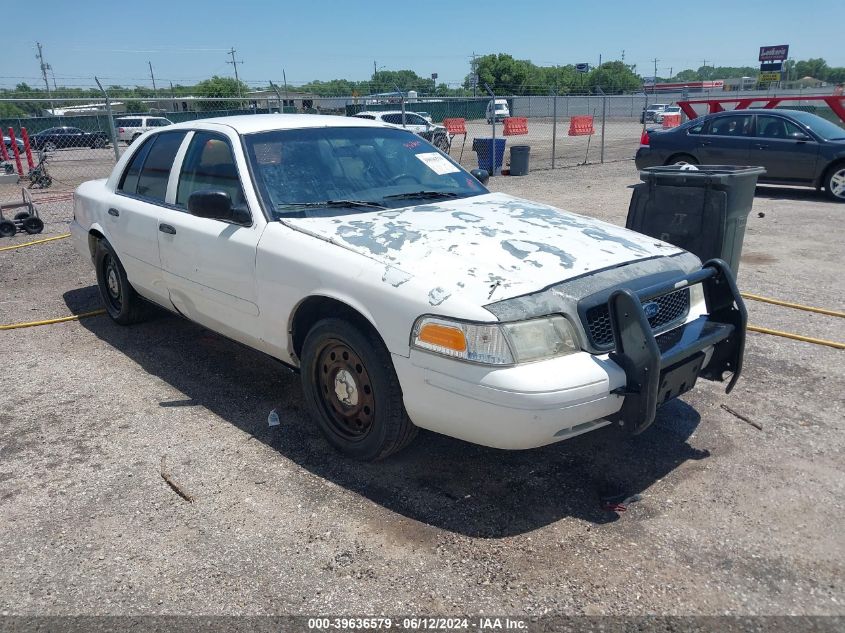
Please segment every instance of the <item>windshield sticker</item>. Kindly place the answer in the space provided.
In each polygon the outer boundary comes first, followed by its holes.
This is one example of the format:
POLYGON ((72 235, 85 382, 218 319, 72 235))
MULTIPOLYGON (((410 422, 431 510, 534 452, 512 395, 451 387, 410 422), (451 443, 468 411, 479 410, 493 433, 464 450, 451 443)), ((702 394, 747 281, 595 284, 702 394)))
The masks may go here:
POLYGON ((459 172, 459 168, 454 165, 438 152, 430 152, 417 154, 415 156, 433 171, 439 175, 442 175, 459 172))

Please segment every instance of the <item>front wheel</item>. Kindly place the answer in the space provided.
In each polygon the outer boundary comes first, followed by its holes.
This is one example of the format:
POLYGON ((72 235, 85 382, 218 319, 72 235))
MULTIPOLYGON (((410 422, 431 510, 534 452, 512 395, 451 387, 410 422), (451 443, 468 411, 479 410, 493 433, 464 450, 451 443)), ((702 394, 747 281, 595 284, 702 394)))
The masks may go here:
POLYGON ((845 163, 841 163, 830 168, 827 173, 824 186, 828 196, 832 199, 839 202, 845 202, 845 163))
POLYGON ((43 149, 48 152, 52 152, 56 151, 57 147, 56 143, 52 142, 47 142, 43 145, 43 149))
POLYGON ((145 315, 145 305, 129 282, 122 264, 108 241, 102 238, 97 244, 95 259, 96 274, 100 293, 107 313, 115 322, 121 325, 128 325, 142 321, 145 315))
POLYGON ((450 150, 450 144, 449 140, 444 134, 435 138, 433 143, 437 148, 443 152, 448 154, 450 150))
POLYGON ((96 138, 92 146, 92 149, 100 149, 104 148, 107 144, 107 143, 106 139, 102 138, 96 138))
POLYGON ((305 338, 302 354, 301 379, 306 401, 312 416, 327 439, 337 450, 355 459, 369 461, 382 459, 403 448, 412 441, 417 431, 405 412, 401 389, 389 353, 374 332, 359 328, 342 319, 330 318, 317 322, 305 338))

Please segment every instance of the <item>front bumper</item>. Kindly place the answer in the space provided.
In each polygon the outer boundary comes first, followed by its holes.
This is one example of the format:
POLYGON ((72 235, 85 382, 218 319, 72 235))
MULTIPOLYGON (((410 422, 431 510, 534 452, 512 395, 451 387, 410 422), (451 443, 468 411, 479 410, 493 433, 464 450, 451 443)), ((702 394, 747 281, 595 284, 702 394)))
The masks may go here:
POLYGON ((744 353, 747 313, 732 273, 724 261, 715 258, 704 264, 701 270, 674 280, 644 289, 636 293, 626 289, 616 290, 608 302, 616 347, 609 357, 625 371, 627 385, 616 393, 625 397, 622 407, 615 417, 632 433, 640 433, 651 425, 660 404, 691 389, 699 376, 711 380, 722 381, 725 372, 733 373, 725 391, 732 391, 741 373, 744 353), (658 337, 654 336, 642 306, 653 298, 697 283, 702 283, 708 313, 658 337))
POLYGON ((731 391, 742 369, 746 318, 745 308, 728 267, 719 260, 712 260, 697 271, 639 291, 617 290, 608 300, 617 348, 609 354, 593 355, 585 352, 512 367, 494 367, 463 363, 414 349, 408 357, 394 356, 393 360, 403 392, 406 411, 417 426, 482 445, 506 449, 526 449, 557 442, 618 421, 633 433, 640 433, 653 422, 658 405, 691 389, 698 377, 720 381, 725 371, 734 372, 727 390, 731 391), (699 282, 703 285, 708 314, 691 318, 685 324, 655 338, 641 306, 652 298, 699 282))

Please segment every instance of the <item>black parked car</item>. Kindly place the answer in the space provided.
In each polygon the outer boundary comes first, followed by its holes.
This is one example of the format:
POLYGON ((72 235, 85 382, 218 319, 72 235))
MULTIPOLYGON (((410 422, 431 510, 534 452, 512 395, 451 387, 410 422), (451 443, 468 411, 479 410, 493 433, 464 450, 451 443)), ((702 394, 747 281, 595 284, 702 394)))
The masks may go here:
POLYGON ((53 151, 57 149, 79 147, 102 148, 108 144, 110 138, 106 132, 87 132, 75 127, 53 127, 30 136, 31 146, 37 150, 53 151))
POLYGON ((675 164, 752 165, 765 167, 766 173, 758 180, 762 183, 808 186, 825 189, 828 195, 835 200, 845 202, 845 129, 819 116, 804 111, 763 109, 744 109, 717 113, 697 118, 670 130, 649 130, 636 156, 636 168, 675 164))

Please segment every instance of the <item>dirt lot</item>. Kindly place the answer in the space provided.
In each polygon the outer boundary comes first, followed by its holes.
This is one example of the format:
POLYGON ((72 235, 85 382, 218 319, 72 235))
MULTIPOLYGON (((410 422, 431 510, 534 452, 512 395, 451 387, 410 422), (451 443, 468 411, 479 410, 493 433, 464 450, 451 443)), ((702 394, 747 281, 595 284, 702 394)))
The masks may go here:
MULTIPOLYGON (((503 453, 424 432, 409 449, 380 465, 355 464, 334 454, 306 417, 298 379, 272 362, 178 318, 163 315, 143 325, 122 329, 103 316, 56 325, 0 332, 2 387, 0 394, 0 605, 1 614, 456 614, 845 614, 845 539, 840 524, 845 508, 844 466, 845 366, 841 350, 750 333, 744 375, 733 394, 725 395, 721 385, 706 382, 660 411, 658 420, 645 434, 631 439, 608 428, 539 450, 503 453), (601 509, 600 497, 617 493, 643 495, 623 515, 601 509), (195 498, 192 504, 175 495, 159 475, 163 456, 173 478, 195 498), (758 430, 720 408, 723 403, 763 426, 758 430), (269 428, 266 416, 275 408, 282 425, 269 428)), ((761 187, 750 218, 739 282, 742 290, 845 311, 844 252, 841 237, 845 205, 830 204, 813 191, 761 187)), ((92 272, 66 239, 0 254, 0 324, 56 317, 100 307, 92 272)), ((623 224, 636 173, 631 161, 494 179, 491 187, 623 224)), ((749 301, 752 323, 845 342, 843 320, 749 301)), ((67 202, 46 205, 47 234, 65 233, 70 214, 67 202)), ((32 239, 19 235, 1 246, 32 239)))

